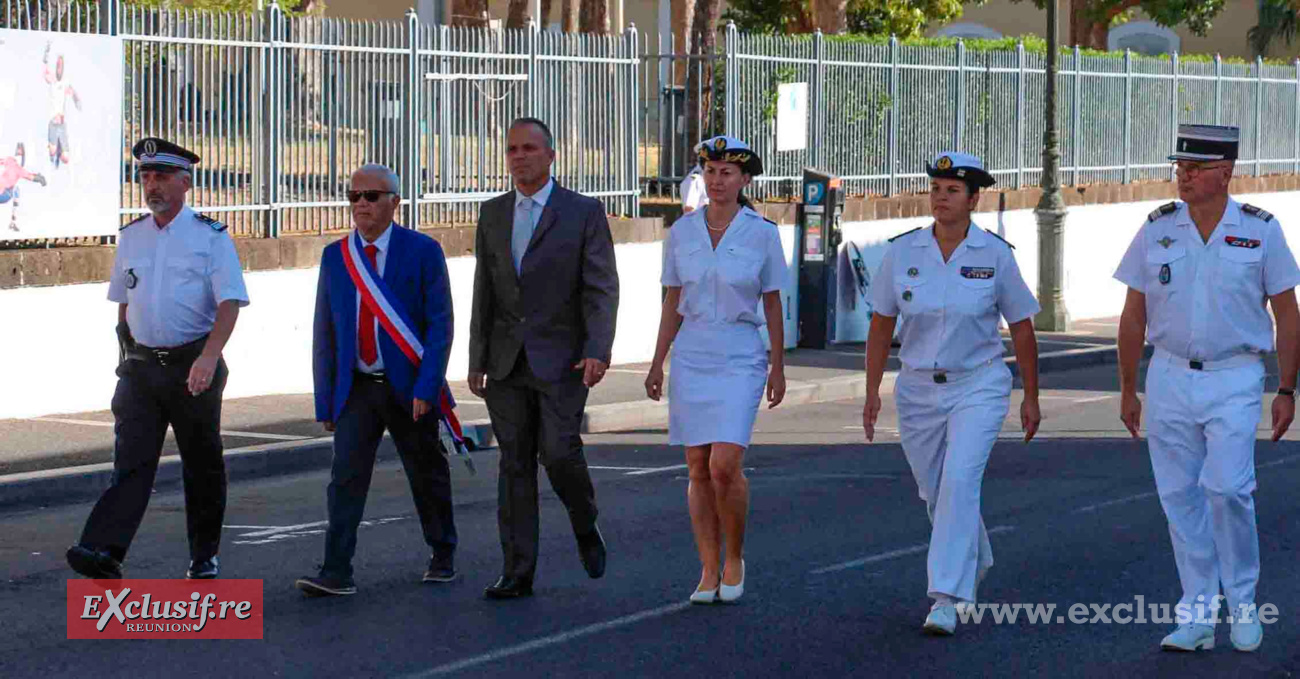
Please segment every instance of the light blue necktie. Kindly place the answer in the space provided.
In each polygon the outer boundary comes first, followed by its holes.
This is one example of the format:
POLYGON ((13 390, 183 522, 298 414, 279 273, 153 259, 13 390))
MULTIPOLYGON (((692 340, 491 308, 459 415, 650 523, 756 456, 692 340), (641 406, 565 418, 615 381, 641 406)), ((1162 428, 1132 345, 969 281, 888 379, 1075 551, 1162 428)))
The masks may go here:
POLYGON ((517 274, 521 272, 522 261, 532 237, 534 229, 533 208, 535 201, 527 196, 518 201, 515 212, 511 244, 512 256, 517 274))

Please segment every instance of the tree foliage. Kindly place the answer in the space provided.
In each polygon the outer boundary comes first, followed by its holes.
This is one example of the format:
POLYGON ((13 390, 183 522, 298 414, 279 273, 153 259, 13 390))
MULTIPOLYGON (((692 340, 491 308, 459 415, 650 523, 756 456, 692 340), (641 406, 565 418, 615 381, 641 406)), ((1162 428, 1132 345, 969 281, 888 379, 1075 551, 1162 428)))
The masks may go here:
MULTIPOLYGON (((875 35, 894 35, 903 38, 919 37, 928 26, 948 23, 962 16, 963 0, 848 0, 846 13, 848 32, 875 35)), ((746 32, 777 34, 809 33, 817 28, 812 0, 732 0, 722 18, 735 22, 739 29, 746 32)), ((967 0, 967 4, 983 4, 984 0, 967 0)))

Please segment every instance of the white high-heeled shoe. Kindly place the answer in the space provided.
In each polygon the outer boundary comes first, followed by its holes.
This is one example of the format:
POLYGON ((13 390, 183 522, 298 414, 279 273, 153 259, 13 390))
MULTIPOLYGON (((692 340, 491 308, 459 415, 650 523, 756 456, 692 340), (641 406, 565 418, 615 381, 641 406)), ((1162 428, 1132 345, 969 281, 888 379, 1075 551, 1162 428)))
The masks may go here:
POLYGON ((718 592, 718 587, 713 589, 707 590, 697 590, 692 593, 689 599, 691 604, 712 604, 717 600, 718 592))
POLYGON ((742 558, 742 577, 740 583, 736 585, 728 585, 724 583, 720 583, 719 592, 719 599, 725 603, 731 603, 740 599, 744 592, 744 583, 746 572, 746 568, 744 560, 742 558))

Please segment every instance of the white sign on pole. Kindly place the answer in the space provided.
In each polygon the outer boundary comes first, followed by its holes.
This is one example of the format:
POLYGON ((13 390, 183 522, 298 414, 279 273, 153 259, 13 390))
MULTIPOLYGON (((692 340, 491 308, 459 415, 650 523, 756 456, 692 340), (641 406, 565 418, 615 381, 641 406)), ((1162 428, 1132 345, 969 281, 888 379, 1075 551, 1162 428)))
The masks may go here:
POLYGON ((123 50, 120 37, 0 29, 0 48, 5 56, 5 68, 0 71, 0 240, 79 237, 115 234, 119 228, 120 174, 123 158, 122 120, 123 50))
POLYGON ((808 83, 789 83, 778 85, 778 95, 776 125, 776 151, 801 150, 807 148, 808 100, 808 83))

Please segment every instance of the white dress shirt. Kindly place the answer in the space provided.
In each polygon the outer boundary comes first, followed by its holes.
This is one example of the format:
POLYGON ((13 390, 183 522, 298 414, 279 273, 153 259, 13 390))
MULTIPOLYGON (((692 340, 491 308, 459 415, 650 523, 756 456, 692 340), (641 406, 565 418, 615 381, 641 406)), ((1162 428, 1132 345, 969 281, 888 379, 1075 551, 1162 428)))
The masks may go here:
MULTIPOLYGON (((367 366, 362 360, 360 354, 360 318, 362 303, 361 295, 357 293, 357 321, 358 334, 356 367, 359 371, 369 373, 378 373, 384 371, 384 364, 382 354, 379 350, 379 333, 385 332, 379 324, 377 316, 373 317, 374 328, 376 343, 376 363, 367 366)), ((384 273, 387 254, 393 228, 399 228, 391 223, 373 243, 367 242, 363 235, 361 239, 362 245, 361 255, 365 257, 364 247, 373 244, 377 247, 376 258, 376 269, 378 277, 382 278, 384 273)))
POLYGON ((748 323, 758 327, 767 323, 758 303, 762 293, 780 290, 786 275, 786 262, 777 227, 749 207, 740 209, 714 250, 709 234, 704 210, 696 210, 678 219, 669 231, 661 281, 664 286, 682 287, 678 311, 688 323, 748 323))

